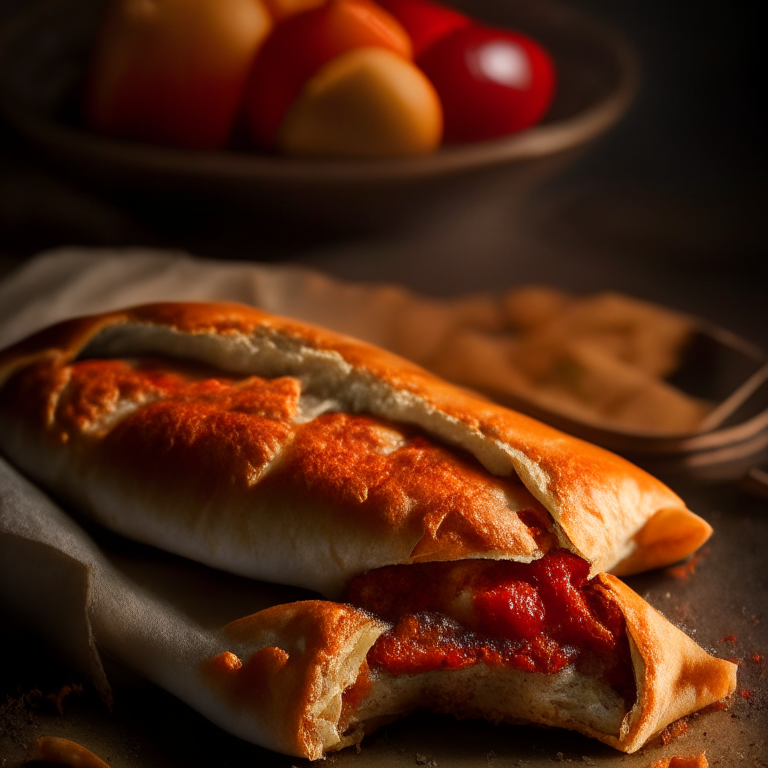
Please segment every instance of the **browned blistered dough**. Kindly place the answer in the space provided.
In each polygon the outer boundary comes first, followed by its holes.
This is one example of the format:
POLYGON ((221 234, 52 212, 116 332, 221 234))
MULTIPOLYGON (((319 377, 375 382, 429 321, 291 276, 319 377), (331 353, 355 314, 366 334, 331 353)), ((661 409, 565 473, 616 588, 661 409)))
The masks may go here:
POLYGON ((44 736, 37 739, 30 745, 27 756, 29 760, 41 761, 69 766, 73 768, 109 768, 108 764, 86 748, 79 744, 70 740, 59 737, 44 736))
MULTIPOLYGON (((107 526, 135 538, 246 575, 338 594, 353 575, 385 564, 481 557, 529 561, 560 545, 590 561, 593 575, 606 568, 627 572, 667 564, 693 552, 712 531, 663 484, 623 459, 461 390, 384 351, 317 328, 235 305, 161 304, 70 321, 43 332, 0 354, 0 449, 31 476, 107 526)), ((132 638, 114 630, 104 642, 118 658, 125 657, 230 732, 275 750, 313 759, 361 739, 365 732, 418 706, 499 721, 523 721, 578 730, 631 753, 671 721, 733 692, 736 666, 711 657, 615 578, 599 573, 597 582, 626 618, 638 695, 631 707, 604 682, 569 668, 547 675, 483 665, 396 678, 374 673, 367 688, 366 654, 387 625, 357 608, 323 600, 280 605, 230 624, 212 640, 210 657, 176 660, 172 672, 125 646, 132 638), (343 693, 353 687, 364 694, 352 710, 344 708, 343 693), (172 686, 164 675, 183 675, 172 686)))
POLYGON ((662 483, 621 458, 456 387, 383 350, 325 330, 238 305, 171 303, 150 305, 62 323, 17 344, 0 355, 0 449, 32 477, 110 527, 126 535, 244 575, 308 587, 333 597, 355 573, 386 564, 479 557, 528 561, 559 545, 590 561, 593 574, 607 569, 622 574, 669 564, 690 554, 708 538, 712 529, 662 483))
POLYGON ((736 664, 712 657, 614 576, 602 574, 596 578, 605 595, 618 605, 626 621, 637 691, 636 700, 628 703, 604 682, 569 666, 554 674, 521 671, 502 665, 490 667, 483 664, 395 677, 377 670, 370 678, 364 657, 386 626, 359 609, 320 600, 277 606, 232 623, 224 628, 223 651, 201 663, 198 672, 211 697, 199 708, 226 729, 239 735, 285 752, 312 759, 357 742, 380 725, 419 709, 507 723, 527 723, 576 730, 630 754, 638 750, 672 721, 731 695, 736 685, 736 664), (367 694, 353 712, 342 715, 342 694, 361 674, 368 681, 367 694))
POLYGON ((314 759, 320 758, 327 748, 341 748, 360 740, 362 732, 352 738, 336 731, 342 709, 342 694, 355 680, 369 650, 386 625, 367 614, 348 605, 319 600, 278 605, 224 626, 222 642, 228 649, 202 662, 196 671, 207 699, 200 707, 208 717, 230 732, 281 752, 314 759))
POLYGON ((654 762, 647 768, 709 768, 709 763, 704 752, 697 755, 681 756, 674 756, 670 758, 664 758, 654 762))
POLYGON ((711 656, 682 631, 668 621, 657 611, 619 579, 609 574, 598 574, 597 581, 620 608, 626 622, 638 690, 638 700, 625 720, 617 740, 601 739, 627 752, 635 751, 669 724, 682 717, 729 696, 735 690, 737 665, 711 656))

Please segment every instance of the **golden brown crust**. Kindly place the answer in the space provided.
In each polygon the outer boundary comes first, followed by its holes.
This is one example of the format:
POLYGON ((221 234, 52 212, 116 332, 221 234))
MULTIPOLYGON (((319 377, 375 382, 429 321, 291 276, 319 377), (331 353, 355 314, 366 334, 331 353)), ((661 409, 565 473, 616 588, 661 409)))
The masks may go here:
MULTIPOLYGON (((417 366, 377 348, 324 330, 235 304, 154 304, 66 322, 24 341, 0 354, 0 384, 25 367, 24 396, 14 398, 12 381, 2 396, 5 423, 18 425, 3 447, 12 460, 31 430, 43 428, 59 445, 82 434, 93 440, 99 424, 121 419, 116 404, 144 405, 99 439, 99 451, 82 449, 75 470, 104 454, 102 470, 120 494, 134 477, 158 486, 149 500, 159 506, 207 486, 212 475, 226 479, 233 498, 253 493, 254 481, 266 475, 259 491, 269 501, 307 496, 326 513, 313 516, 319 537, 335 537, 334 528, 352 523, 363 538, 390 538, 393 548, 368 562, 345 563, 341 575, 323 574, 317 584, 299 582, 333 594, 354 571, 391 562, 468 557, 536 558, 557 542, 590 561, 593 573, 611 568, 627 573, 667 564, 693 552, 711 533, 709 525, 686 509, 682 501, 659 481, 617 456, 443 382, 417 366), (206 396, 169 399, 161 392, 136 390, 129 376, 77 374, 80 397, 67 388, 75 357, 92 353, 120 357, 141 354, 169 355, 218 366, 225 372, 269 378, 250 410, 232 394, 215 402, 206 396), (291 420, 303 393, 333 400, 332 412, 300 424, 291 420), (530 511, 552 534, 523 523, 518 514, 499 514, 512 497, 514 510, 530 511), (169 447, 165 465, 147 452, 150 439, 169 447), (461 455, 469 451, 491 474, 461 455), (30 403, 36 387, 40 394, 36 407, 30 403)), ((361 540, 339 538, 336 547, 344 552, 361 546, 361 540)), ((284 580, 283 568, 254 576, 284 580)), ((222 500, 208 489, 212 505, 222 500)), ((23 468, 35 474, 34 459, 23 468)))
POLYGON ((305 601, 276 606, 236 621, 223 628, 223 642, 238 653, 228 650, 204 661, 198 669, 203 685, 238 718, 247 718, 258 731, 267 734, 268 743, 280 751, 313 759, 320 758, 326 749, 339 746, 345 736, 337 729, 342 710, 342 694, 355 680, 368 650, 385 626, 365 613, 346 605, 323 601, 305 601))
POLYGON ((665 727, 679 718, 726 698, 735 691, 737 665, 711 656, 621 581, 610 574, 601 574, 596 577, 597 582, 620 608, 626 620, 638 689, 636 705, 626 718, 619 740, 602 739, 608 743, 627 752, 634 752, 665 727))
POLYGON ((44 736, 37 739, 29 746, 27 759, 34 761, 41 761, 69 766, 73 768, 109 768, 108 764, 86 748, 79 744, 70 740, 59 737, 44 736))
MULTIPOLYGON (((494 478, 470 457, 429 441, 418 431, 359 414, 327 413, 307 421, 295 420, 301 386, 295 378, 261 379, 196 378, 201 370, 175 370, 168 363, 85 360, 61 368, 44 359, 13 376, 4 390, 3 409, 8 430, 21 413, 26 451, 40 466, 29 465, 27 471, 118 531, 223 568, 234 568, 228 556, 232 548, 242 551, 240 571, 249 576, 297 583, 328 593, 339 592, 345 580, 361 570, 391 562, 439 559, 505 551, 527 559, 538 556, 553 544, 547 513, 514 478, 494 478), (314 573, 296 573, 285 548, 292 545, 294 524, 308 537, 302 556, 342 541, 346 531, 348 553, 369 552, 355 567, 317 564, 314 573), (59 481, 45 474, 46 455, 52 468, 62 455, 73 472, 61 471, 59 481), (199 534, 207 527, 218 529, 219 546, 199 534), (108 496, 100 500, 93 498, 97 484, 105 484, 108 496), (168 529, 157 538, 145 532, 154 525, 168 529), (264 532, 272 530, 272 541, 267 548, 264 532), (124 500, 132 493, 135 499, 130 509, 124 500)), ((24 464, 16 444, 16 461, 24 464)))
MULTIPOLYGON (((284 752, 316 759, 326 752, 354 743, 381 724, 422 708, 463 717, 484 717, 495 722, 526 723, 577 730, 627 753, 635 752, 673 721, 732 695, 736 681, 736 665, 710 656, 618 579, 602 574, 592 583, 618 606, 626 622, 637 686, 636 699, 627 703, 603 681, 570 665, 550 675, 479 662, 473 666, 399 675, 377 672, 371 678, 365 657, 386 626, 358 608, 324 601, 309 601, 277 606, 225 626, 219 645, 227 649, 205 660, 198 669, 203 688, 214 701, 224 702, 218 717, 226 729, 284 752), (354 691, 362 679, 363 687, 351 711, 342 704, 344 692, 354 691), (350 721, 354 730, 344 734, 343 729, 350 721), (247 729, 232 722, 247 722, 247 729)), ((210 701, 204 709, 212 717, 210 701)))
MULTIPOLYGON (((160 304, 62 323, 0 353, 0 410, 3 451, 46 484, 104 513, 102 521, 163 546, 187 538, 192 555, 207 547, 227 564, 236 557, 265 564, 261 577, 313 587, 331 594, 354 573, 391 562, 489 557, 531 559, 559 544, 589 560, 593 572, 612 566, 625 573, 666 564, 692 552, 712 531, 663 484, 616 456, 465 392, 386 352, 323 330, 235 305, 160 304), (256 549, 237 556, 236 546, 250 536, 256 549), (138 355, 164 358, 162 364, 132 361, 138 355), (148 503, 166 516, 150 511, 131 528, 148 503), (332 407, 311 412, 326 399, 332 407)), ((343 691, 353 685, 383 624, 360 610, 330 602, 310 601, 272 608, 228 625, 220 636, 220 649, 198 667, 201 690, 190 702, 228 730, 277 750, 316 759, 326 751, 358 740, 363 732, 338 733, 343 691)), ((616 579, 601 573, 597 583, 626 616, 639 694, 618 735, 578 728, 624 751, 634 751, 674 719, 731 694, 735 683, 735 666, 711 657, 616 579)))
POLYGON ((650 768, 709 768, 709 763, 704 752, 697 755, 679 756, 674 756, 670 758, 664 758, 654 762, 647 767, 650 768))

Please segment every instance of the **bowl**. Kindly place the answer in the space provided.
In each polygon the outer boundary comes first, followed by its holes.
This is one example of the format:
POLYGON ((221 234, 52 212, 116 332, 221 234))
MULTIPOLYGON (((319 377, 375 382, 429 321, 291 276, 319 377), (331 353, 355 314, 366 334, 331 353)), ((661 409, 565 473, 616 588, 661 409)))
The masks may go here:
POLYGON ((564 168, 582 148, 614 125, 630 105, 637 86, 637 67, 633 52, 617 31, 565 4, 544 0, 475 0, 465 10, 476 19, 520 30, 539 40, 551 52, 558 70, 559 83, 555 102, 545 119, 532 129, 498 140, 443 148, 428 157, 378 160, 302 160, 241 151, 193 152, 112 139, 90 133, 78 123, 77 104, 92 41, 106 0, 37 0, 9 23, 0 40, 0 108, 7 122, 28 142, 35 154, 78 183, 131 203, 213 205, 238 210, 255 219, 288 228, 305 225, 349 231, 393 226, 437 214, 445 216, 446 208, 483 195, 487 198, 522 194, 564 168))
POLYGON ((682 352, 679 365, 665 380, 687 395, 712 403, 712 409, 694 430, 681 433, 669 434, 614 425, 604 420, 579 418, 525 398, 487 391, 488 396, 571 434, 620 454, 657 475, 684 474, 698 479, 731 480, 748 475, 753 486, 768 495, 768 464, 763 456, 768 448, 768 356, 763 349, 721 327, 696 317, 690 317, 692 332, 682 352))

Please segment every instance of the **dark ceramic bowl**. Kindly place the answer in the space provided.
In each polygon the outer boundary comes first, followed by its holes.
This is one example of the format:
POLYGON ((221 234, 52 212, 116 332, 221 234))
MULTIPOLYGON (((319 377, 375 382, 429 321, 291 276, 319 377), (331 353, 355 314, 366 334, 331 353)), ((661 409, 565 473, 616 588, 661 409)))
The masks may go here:
POLYGON ((504 139, 444 148, 428 157, 372 161, 296 160, 245 152, 191 152, 110 139, 87 132, 78 124, 76 106, 90 47, 105 0, 37 0, 8 26, 0 41, 0 104, 6 120, 32 145, 36 153, 74 179, 107 194, 149 202, 190 202, 232 207, 249 216, 288 226, 317 225, 343 231, 395 225, 423 217, 479 195, 504 196, 524 193, 565 166, 580 149, 611 127, 628 108, 636 88, 635 56, 617 32, 567 6, 550 0, 475 0, 465 10, 477 19, 527 32, 545 45, 555 59, 560 83, 554 105, 542 124, 504 139))

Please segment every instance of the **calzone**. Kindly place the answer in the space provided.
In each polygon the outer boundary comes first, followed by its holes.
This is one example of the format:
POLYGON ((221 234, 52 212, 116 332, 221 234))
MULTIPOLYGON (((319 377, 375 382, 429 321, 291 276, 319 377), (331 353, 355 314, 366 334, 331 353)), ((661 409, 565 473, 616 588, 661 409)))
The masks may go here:
POLYGON ((564 548, 589 562, 591 575, 605 570, 621 575, 670 564, 692 553, 711 535, 711 528, 662 483, 622 458, 450 385, 402 359, 347 337, 241 306, 188 303, 153 305, 63 322, 0 353, 0 450, 34 479, 103 524, 127 536, 245 576, 306 587, 332 597, 340 595, 353 575, 384 565, 477 558, 531 562, 554 548, 564 548))
MULTIPOLYGON (((732 693, 736 666, 710 656, 613 576, 669 564, 690 554, 708 538, 712 529, 661 482, 619 457, 443 382, 407 361, 348 337, 238 305, 166 303, 75 319, 53 326, 0 353, 0 450, 24 472, 73 509, 120 534, 243 576, 309 588, 330 599, 278 606, 245 618, 223 629, 218 650, 178 675, 165 665, 158 680, 229 731, 283 752, 313 758, 360 740, 365 732, 423 706, 463 716, 571 728, 632 752, 670 722, 732 693)), ((105 645, 152 678, 158 678, 147 655, 131 652, 118 633, 105 645)))

